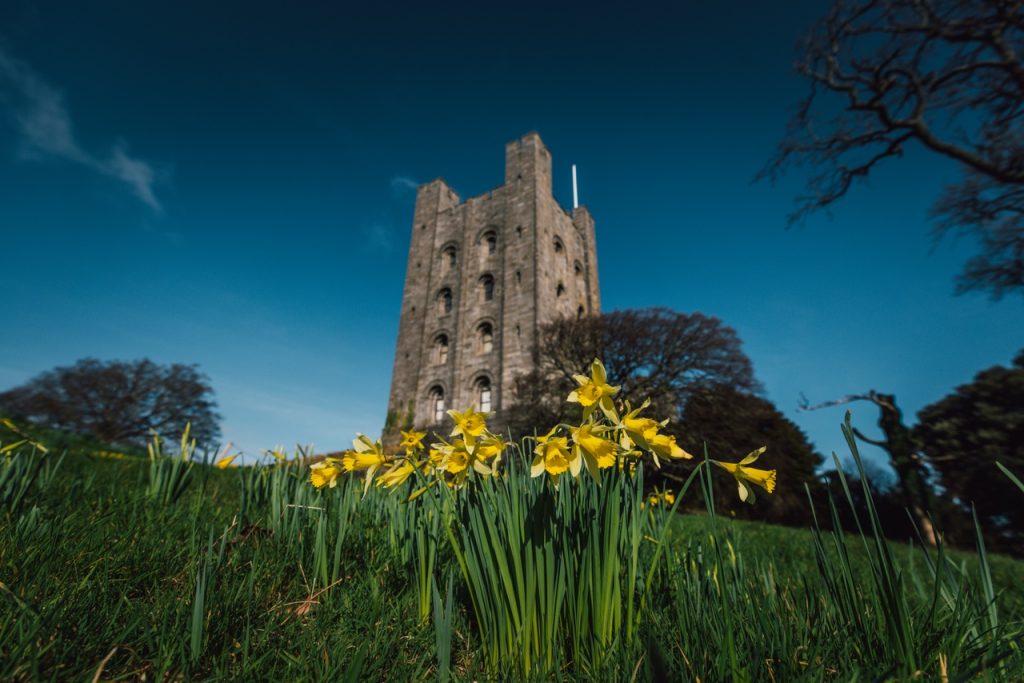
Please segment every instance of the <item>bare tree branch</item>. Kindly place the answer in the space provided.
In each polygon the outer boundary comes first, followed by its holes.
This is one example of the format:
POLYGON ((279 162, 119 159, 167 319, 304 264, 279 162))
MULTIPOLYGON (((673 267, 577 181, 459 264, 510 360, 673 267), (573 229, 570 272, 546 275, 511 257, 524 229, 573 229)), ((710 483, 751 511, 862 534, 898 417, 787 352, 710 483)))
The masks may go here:
POLYGON ((1024 291, 1024 2, 1017 0, 837 0, 828 16, 817 23, 804 42, 796 70, 809 81, 810 89, 790 122, 787 136, 757 178, 775 179, 792 166, 810 165, 814 170, 807 184, 809 192, 799 197, 789 223, 799 222, 812 212, 830 207, 887 159, 901 157, 909 143, 961 164, 964 180, 941 191, 931 214, 937 221, 936 238, 953 231, 976 237, 982 249, 968 262, 958 282, 958 292, 986 290, 996 299, 1011 291, 1024 291))

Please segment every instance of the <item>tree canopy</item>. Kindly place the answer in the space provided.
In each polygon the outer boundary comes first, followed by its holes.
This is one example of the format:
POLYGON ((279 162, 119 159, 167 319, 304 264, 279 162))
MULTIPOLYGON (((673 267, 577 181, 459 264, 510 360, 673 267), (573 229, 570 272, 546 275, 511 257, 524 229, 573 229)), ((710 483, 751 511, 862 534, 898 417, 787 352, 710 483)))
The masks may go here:
POLYGON ((941 484, 949 496, 954 497, 964 506, 975 506, 984 529, 995 529, 1003 544, 1017 545, 1017 552, 1024 546, 1024 508, 1021 504, 1022 492, 994 465, 998 461, 1020 477, 1024 475, 1024 349, 1015 358, 1011 367, 996 366, 978 373, 971 383, 960 386, 951 394, 919 411, 915 437, 928 462, 939 472, 941 484))
POLYGON ((199 372, 197 366, 181 364, 159 365, 147 359, 130 362, 108 361, 86 358, 71 366, 59 367, 36 376, 23 385, 0 394, 0 415, 26 419, 39 424, 82 434, 89 434, 109 443, 141 444, 148 440, 151 430, 164 435, 178 435, 190 422, 193 436, 201 443, 211 444, 220 434, 213 391, 206 376, 199 372))
POLYGON ((933 208, 937 236, 958 232, 976 237, 981 251, 967 262, 958 282, 958 291, 977 289, 990 292, 995 298, 1012 291, 1024 292, 1024 5, 1018 0, 838 0, 828 15, 816 23, 802 45, 796 68, 811 86, 789 125, 789 132, 760 176, 774 178, 792 165, 807 165, 815 169, 792 217, 793 222, 842 198, 856 181, 863 181, 885 160, 901 157, 910 144, 961 165, 961 181, 941 189, 933 208))
POLYGON ((600 358, 607 368, 610 383, 622 386, 616 400, 629 400, 635 407, 647 399, 652 400, 649 415, 679 419, 687 398, 700 389, 721 384, 747 391, 757 391, 761 388, 754 376, 752 363, 742 350, 740 340, 735 331, 716 318, 698 313, 681 313, 662 308, 617 311, 578 319, 562 319, 544 326, 540 332, 537 354, 538 370, 517 379, 508 418, 513 433, 525 433, 538 425, 551 424, 572 417, 572 407, 565 404, 565 398, 576 385, 573 376, 587 370, 594 358, 600 358))

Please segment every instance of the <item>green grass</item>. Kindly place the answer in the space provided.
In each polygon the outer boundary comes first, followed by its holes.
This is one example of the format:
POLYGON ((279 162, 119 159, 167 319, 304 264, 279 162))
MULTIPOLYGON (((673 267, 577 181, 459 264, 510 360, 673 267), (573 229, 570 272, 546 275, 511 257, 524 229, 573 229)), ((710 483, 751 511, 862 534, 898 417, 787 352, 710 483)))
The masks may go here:
MULTIPOLYGON (((507 677, 485 662, 468 592, 449 544, 438 544, 432 580, 424 582, 411 522, 395 496, 363 506, 347 506, 360 486, 358 480, 319 493, 304 483, 298 470, 273 484, 288 489, 275 495, 240 481, 252 473, 197 466, 175 506, 158 505, 146 495, 150 463, 145 459, 102 460, 72 448, 55 471, 56 453, 45 456, 50 465, 15 506, 0 509, 0 680, 140 680, 446 680, 488 680, 507 677)), ((542 678, 564 680, 893 680, 918 674, 918 680, 941 680, 939 654, 947 659, 951 680, 1022 680, 1023 563, 1002 557, 950 552, 934 581, 918 546, 874 544, 870 537, 821 535, 817 551, 813 532, 701 515, 680 516, 669 532, 665 551, 654 558, 655 539, 647 538, 639 551, 642 565, 653 567, 645 611, 633 638, 620 626, 601 663, 587 669, 562 651, 559 665, 542 678), (895 582, 886 584, 885 558, 891 548, 895 582), (993 602, 985 600, 989 573, 993 602)), ((647 577, 639 572, 637 593, 647 577)))

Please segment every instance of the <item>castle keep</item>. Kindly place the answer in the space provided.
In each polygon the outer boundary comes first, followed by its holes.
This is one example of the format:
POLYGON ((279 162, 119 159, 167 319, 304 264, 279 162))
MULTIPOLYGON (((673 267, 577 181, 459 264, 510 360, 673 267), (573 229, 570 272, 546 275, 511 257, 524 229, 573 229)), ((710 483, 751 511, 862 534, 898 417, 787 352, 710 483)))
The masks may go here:
POLYGON ((552 196, 552 157, 537 133, 531 133, 505 146, 505 182, 501 187, 463 202, 441 178, 418 187, 384 438, 393 443, 399 429, 422 428, 444 422, 446 409, 462 410, 474 404, 478 410, 496 412, 495 424, 501 426, 501 411, 515 400, 511 393, 516 376, 534 369, 539 326, 560 317, 597 314, 600 307, 593 218, 584 206, 567 213, 552 196))

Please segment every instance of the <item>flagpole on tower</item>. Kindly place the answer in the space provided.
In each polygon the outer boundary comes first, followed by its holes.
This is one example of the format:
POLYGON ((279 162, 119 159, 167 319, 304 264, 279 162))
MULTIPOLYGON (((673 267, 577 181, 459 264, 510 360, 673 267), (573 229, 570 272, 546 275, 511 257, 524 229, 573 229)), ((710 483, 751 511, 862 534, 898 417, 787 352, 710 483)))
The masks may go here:
POLYGON ((576 166, 574 163, 572 166, 572 174, 573 196, 573 208, 574 210, 578 208, 578 198, 577 177, 576 166))

